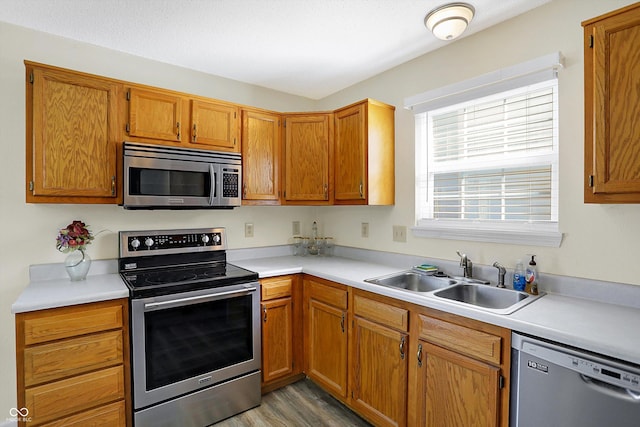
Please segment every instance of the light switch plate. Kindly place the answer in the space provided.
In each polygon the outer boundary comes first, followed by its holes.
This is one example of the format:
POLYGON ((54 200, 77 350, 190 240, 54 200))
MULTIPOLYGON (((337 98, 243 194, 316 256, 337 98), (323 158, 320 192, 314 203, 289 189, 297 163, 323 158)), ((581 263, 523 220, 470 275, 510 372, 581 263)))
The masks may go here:
POLYGON ((365 222, 361 223, 361 237, 364 238, 368 238, 369 236, 369 223, 365 222))
POLYGON ((254 236, 254 227, 253 223, 245 223, 245 237, 249 238, 254 236))
POLYGON ((300 221, 293 221, 292 224, 292 232, 293 236, 297 236, 301 235, 300 221))
POLYGON ((407 240, 407 228, 406 226, 402 226, 394 225, 393 228, 393 241, 398 242, 406 242, 407 240))

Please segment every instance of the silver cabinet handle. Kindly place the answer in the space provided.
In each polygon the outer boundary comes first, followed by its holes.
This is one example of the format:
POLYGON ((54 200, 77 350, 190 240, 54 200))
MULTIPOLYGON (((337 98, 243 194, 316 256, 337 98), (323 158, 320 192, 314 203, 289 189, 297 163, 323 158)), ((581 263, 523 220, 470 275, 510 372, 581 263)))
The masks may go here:
POLYGON ((400 341, 400 343, 399 347, 401 359, 404 360, 405 356, 405 348, 404 350, 405 344, 405 337, 403 336, 400 341))
POLYGON ((418 367, 422 367, 422 344, 419 344, 418 347, 417 355, 418 367))

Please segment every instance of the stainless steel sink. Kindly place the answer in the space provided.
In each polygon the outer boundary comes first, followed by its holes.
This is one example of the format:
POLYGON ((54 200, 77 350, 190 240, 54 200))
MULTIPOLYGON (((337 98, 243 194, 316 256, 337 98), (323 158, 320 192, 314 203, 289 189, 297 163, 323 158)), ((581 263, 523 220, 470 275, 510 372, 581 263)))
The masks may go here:
POLYGON ((411 270, 408 270, 397 273, 365 280, 366 282, 389 287, 397 288, 420 293, 424 293, 448 287, 459 283, 457 281, 447 277, 439 277, 411 270))
POLYGON ((504 288, 498 288, 485 285, 461 283, 454 286, 434 292, 435 296, 441 298, 462 303, 479 308, 485 309, 492 312, 502 314, 509 314, 539 298, 542 295, 533 296, 526 293, 504 288))

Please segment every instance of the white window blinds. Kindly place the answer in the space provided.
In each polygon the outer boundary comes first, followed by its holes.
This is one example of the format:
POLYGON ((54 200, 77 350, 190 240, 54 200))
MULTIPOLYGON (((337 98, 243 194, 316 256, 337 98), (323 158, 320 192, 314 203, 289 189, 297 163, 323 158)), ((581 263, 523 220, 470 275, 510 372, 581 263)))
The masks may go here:
POLYGON ((519 242, 558 247, 563 236, 558 231, 558 93, 557 70, 562 65, 562 55, 556 53, 466 81, 420 94, 406 99, 405 106, 414 111, 416 120, 416 198, 417 226, 413 232, 420 236, 513 243, 514 235, 519 242))
POLYGON ((523 221, 557 221, 553 191, 554 169, 557 165, 554 141, 557 134, 556 113, 557 86, 554 80, 546 83, 520 89, 428 113, 428 160, 427 167, 431 192, 426 218, 523 221))

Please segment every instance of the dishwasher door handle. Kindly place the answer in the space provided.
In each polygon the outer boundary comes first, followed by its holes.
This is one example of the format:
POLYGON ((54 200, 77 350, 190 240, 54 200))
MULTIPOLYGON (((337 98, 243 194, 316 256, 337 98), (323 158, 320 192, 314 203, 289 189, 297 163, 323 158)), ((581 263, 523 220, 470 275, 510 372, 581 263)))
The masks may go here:
POLYGON ((602 381, 587 376, 583 374, 579 374, 580 378, 591 388, 594 390, 612 397, 629 401, 636 403, 640 406, 640 394, 632 390, 606 383, 602 381))

